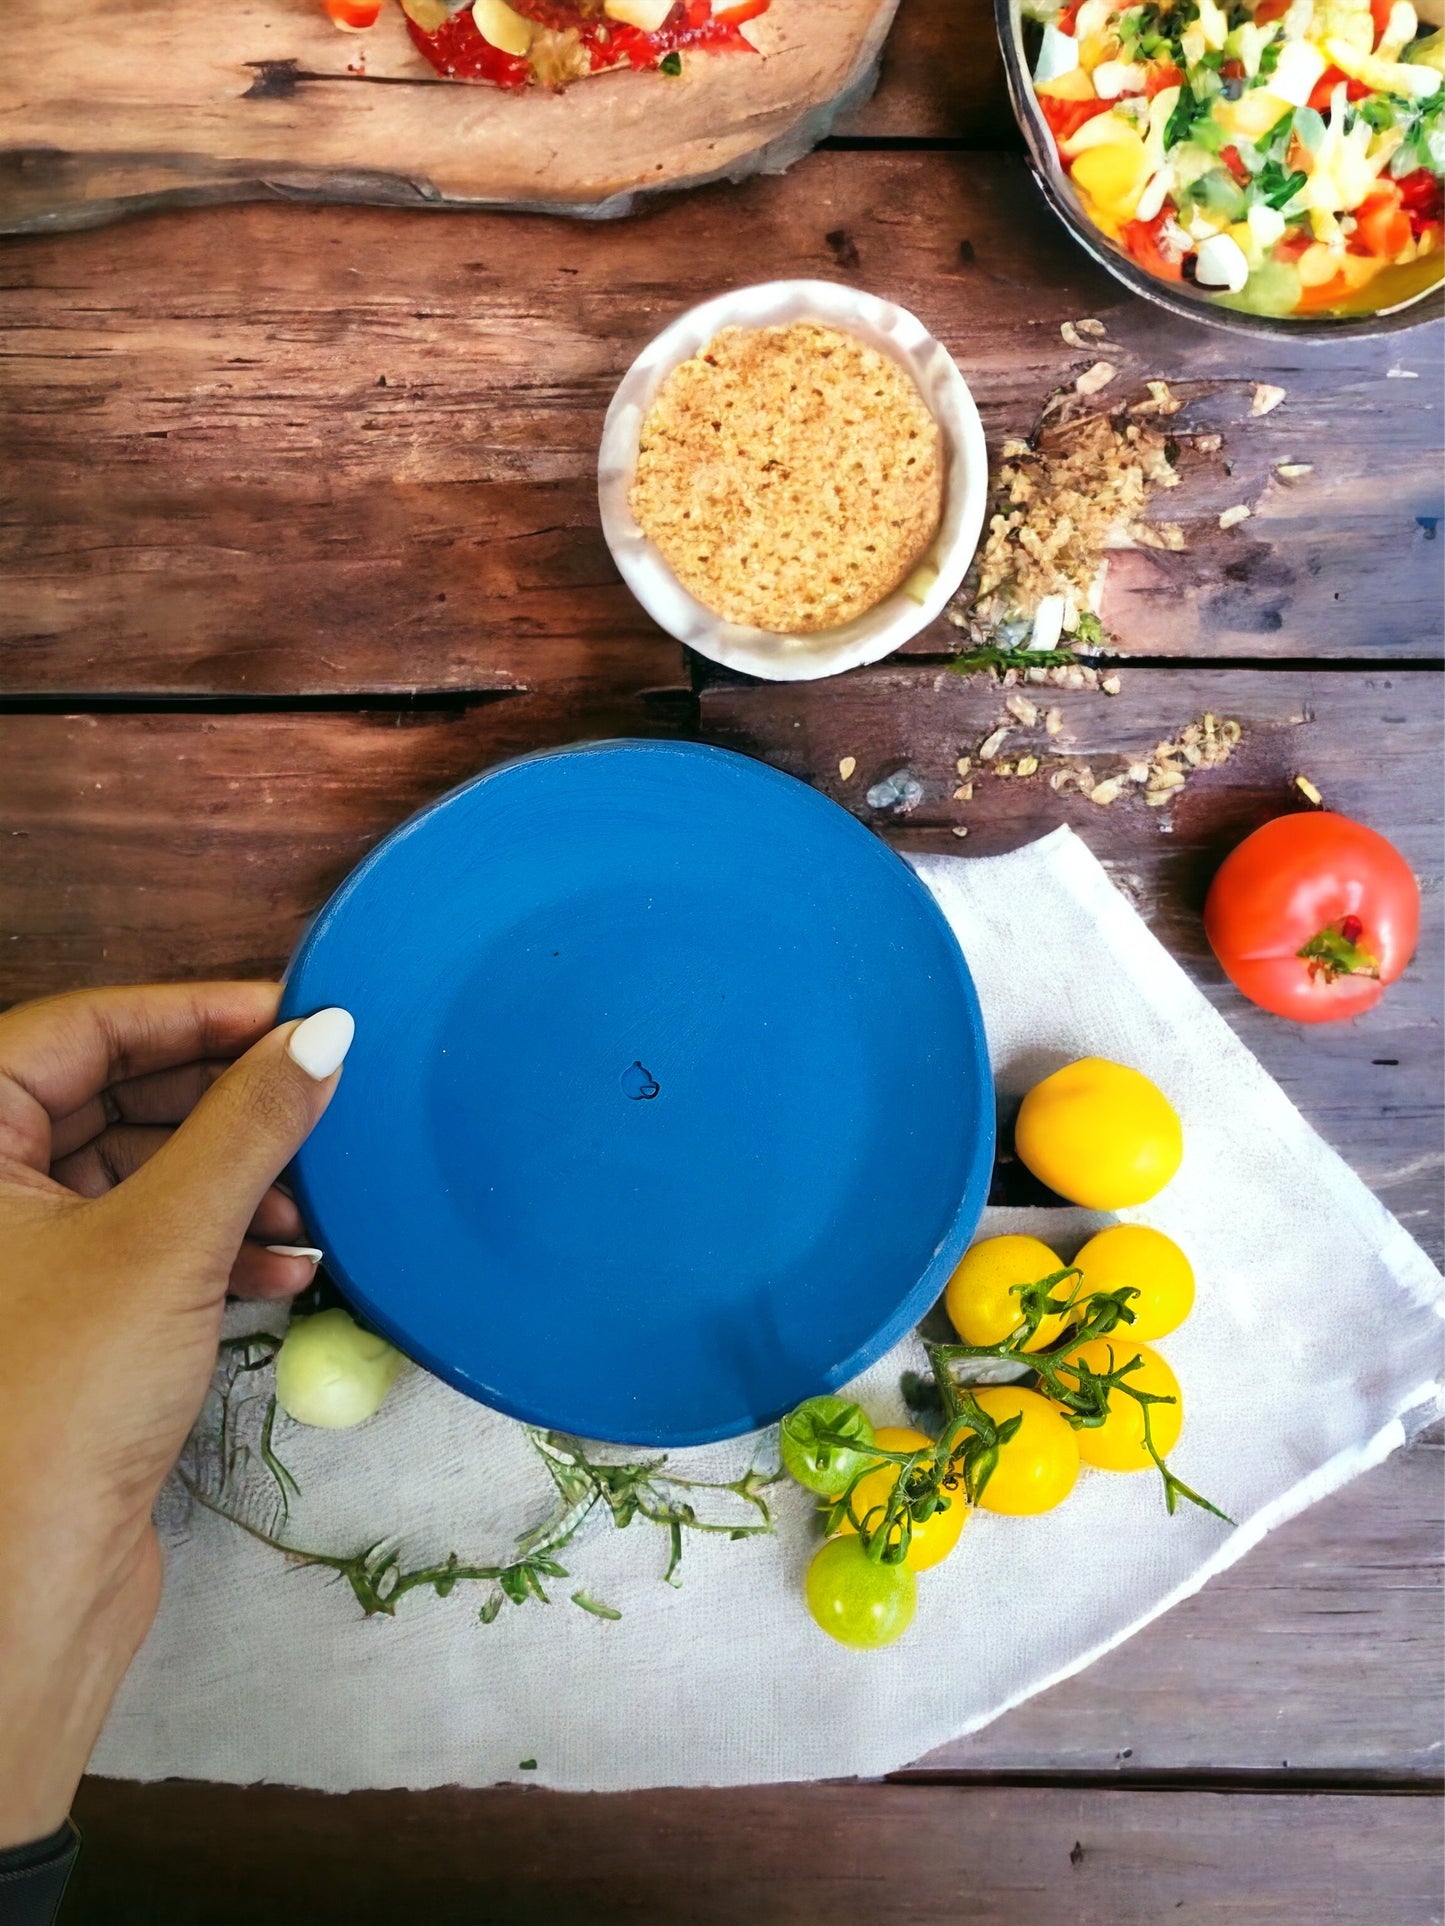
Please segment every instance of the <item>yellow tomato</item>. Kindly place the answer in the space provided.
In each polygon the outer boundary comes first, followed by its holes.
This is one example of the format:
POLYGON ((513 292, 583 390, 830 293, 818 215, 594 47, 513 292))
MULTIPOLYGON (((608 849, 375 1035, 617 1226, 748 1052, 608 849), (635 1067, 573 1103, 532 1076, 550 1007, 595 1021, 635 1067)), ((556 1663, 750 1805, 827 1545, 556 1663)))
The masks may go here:
POLYGON ((1117 36, 1104 31, 1097 31, 1085 35, 1079 42, 1080 67, 1089 72, 1106 61, 1115 58, 1121 49, 1117 36))
POLYGON ((1250 90, 1237 101, 1221 99, 1211 115, 1214 120, 1233 140, 1242 137, 1261 143, 1291 110, 1288 102, 1261 87, 1250 90))
POLYGON ((1036 94, 1060 99, 1075 100, 1090 100, 1098 98, 1089 75, 1082 67, 1077 67, 1049 81, 1037 83, 1035 87, 1036 94))
POLYGON ((997 1423, 1021 1414, 1021 1428, 1000 1448, 997 1464, 979 1499, 980 1508, 1008 1515, 1034 1515, 1054 1508, 1068 1496, 1076 1480, 1080 1461, 1076 1435, 1055 1404, 1033 1391, 1009 1385, 978 1387, 973 1394, 985 1413, 997 1423))
POLYGON ((1135 135, 1127 140, 1091 145, 1074 160, 1071 171, 1073 182, 1094 208, 1113 221, 1126 221, 1131 218, 1150 177, 1150 169, 1144 143, 1135 135))
MULTIPOLYGON (((1174 1400, 1173 1404, 1155 1404, 1148 1407, 1152 1441, 1161 1456, 1167 1455, 1178 1441, 1183 1423, 1182 1395, 1173 1371, 1158 1353, 1128 1336, 1115 1335, 1092 1340, 1071 1354, 1099 1375, 1115 1369, 1137 1355, 1144 1360, 1140 1368, 1128 1374, 1127 1383, 1137 1389, 1174 1400)), ((1109 1414, 1100 1428, 1082 1427, 1074 1433, 1080 1458, 1096 1468, 1125 1472, 1152 1468, 1152 1460, 1145 1449, 1143 1408, 1136 1400, 1117 1390, 1111 1394, 1109 1414)))
MULTIPOLYGON (((982 1240, 966 1253, 949 1281, 945 1296, 946 1311, 960 1339, 967 1345, 986 1346, 1004 1342, 1022 1321, 1021 1304, 1014 1287, 1038 1282, 1066 1268, 1060 1258, 1040 1240, 1026 1235, 1004 1235, 982 1240)), ((1045 1317, 1028 1349, 1037 1351, 1050 1345, 1062 1332, 1070 1320, 1054 1315, 1045 1317)), ((1076 1281, 1070 1278, 1051 1294, 1067 1296, 1076 1281)))
POLYGON ((1074 1264, 1083 1274, 1079 1296, 1095 1292, 1112 1292, 1127 1285, 1139 1294, 1128 1302, 1136 1321, 1114 1332, 1119 1341, 1160 1338, 1179 1328, 1191 1311, 1196 1291, 1193 1269, 1183 1250, 1165 1234, 1145 1226, 1120 1224, 1099 1232, 1079 1251, 1074 1264))
POLYGON ((1023 1100, 1015 1130, 1016 1151, 1030 1171, 1062 1196, 1093 1209, 1113 1210, 1141 1204, 1154 1196, 1173 1177, 1181 1162, 1183 1147, 1180 1119, 1160 1090, 1137 1070, 1099 1058, 1084 1058, 1061 1069, 1034 1087, 1023 1100))
MULTIPOLYGON (((929 1519, 914 1523, 904 1563, 916 1572, 939 1564, 955 1548, 968 1515, 961 1479, 947 1509, 935 1512, 929 1519)), ((850 1502, 854 1513, 868 1525, 870 1509, 879 1512, 871 1524, 876 1527, 882 1524, 882 1513, 892 1493, 899 1467, 887 1465, 865 1475, 853 1489, 850 1502)), ((874 1443, 885 1450, 902 1452, 927 1449, 933 1442, 925 1435, 906 1427, 883 1427, 876 1432, 874 1443)), ((841 1529, 844 1534, 856 1531, 856 1527, 846 1519, 841 1529)))

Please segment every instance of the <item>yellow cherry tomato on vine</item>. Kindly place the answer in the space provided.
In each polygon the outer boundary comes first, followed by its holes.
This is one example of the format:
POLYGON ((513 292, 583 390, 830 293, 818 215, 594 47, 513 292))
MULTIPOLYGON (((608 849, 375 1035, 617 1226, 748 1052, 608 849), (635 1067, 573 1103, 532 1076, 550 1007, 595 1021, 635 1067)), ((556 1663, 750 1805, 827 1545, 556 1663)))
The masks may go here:
POLYGON ((1193 1307, 1196 1283, 1190 1261, 1179 1245, 1163 1233, 1146 1226, 1123 1224, 1107 1228, 1090 1239, 1074 1258, 1075 1266, 1084 1274, 1079 1294, 1112 1292, 1126 1286, 1139 1292, 1129 1303, 1135 1322, 1114 1332, 1121 1343, 1136 1338, 1150 1341, 1167 1335, 1181 1326, 1193 1307))
MULTIPOLYGON (((946 1311, 960 1339, 968 1345, 987 1346, 1004 1342, 1021 1322, 1021 1304, 1014 1287, 1038 1282, 1066 1268, 1060 1258, 1040 1240, 1030 1236, 1010 1234, 986 1239, 974 1245, 961 1260, 947 1286, 945 1298, 946 1311)), ((1060 1316, 1047 1316, 1026 1348, 1039 1351, 1054 1342, 1070 1320, 1060 1316)), ((1052 1294, 1067 1297, 1076 1280, 1069 1279, 1052 1294)))
POLYGON ((1086 1058, 1063 1067, 1034 1087, 1022 1102, 1015 1129, 1016 1152, 1031 1172, 1063 1197, 1092 1209, 1115 1210, 1141 1204, 1154 1196, 1175 1175, 1183 1155, 1182 1130, 1178 1116, 1161 1091, 1137 1070, 1099 1058, 1086 1058))
MULTIPOLYGON (((1070 1353, 1070 1359, 1084 1362, 1096 1375, 1112 1371, 1136 1356, 1142 1357, 1142 1367, 1128 1374, 1126 1382, 1135 1388, 1175 1402, 1149 1406, 1149 1420, 1154 1447, 1165 1457, 1178 1442, 1183 1422, 1182 1394, 1176 1377, 1163 1357, 1146 1345, 1136 1342, 1129 1333, 1111 1335, 1094 1339, 1070 1353)), ((1074 1433, 1080 1458, 1092 1466, 1111 1471, 1128 1472, 1152 1468, 1153 1462, 1145 1448, 1143 1407, 1122 1390, 1111 1393, 1109 1415, 1098 1428, 1081 1427, 1074 1433)))
POLYGON ((978 1501, 981 1508, 1008 1515, 1034 1515, 1054 1508, 1068 1496, 1078 1476, 1079 1452, 1075 1433, 1054 1403, 1035 1392, 1011 1385, 978 1387, 973 1394, 985 1413, 998 1424, 1018 1414, 1023 1420, 1015 1435, 1000 1447, 997 1464, 978 1501))
MULTIPOLYGON (((928 1519, 914 1522, 909 1547, 903 1562, 916 1572, 938 1565, 955 1548, 968 1516, 961 1478, 946 1510, 935 1511, 928 1519)), ((900 1467, 885 1465, 865 1475, 852 1490, 850 1501, 853 1512, 869 1530, 880 1528, 900 1467), (870 1522, 869 1511, 878 1513, 870 1522)), ((927 1449, 933 1442, 925 1435, 909 1428, 887 1426, 877 1431, 874 1441, 882 1449, 901 1452, 927 1449)), ((857 1528, 846 1518, 840 1529, 842 1533, 855 1533, 857 1528)))

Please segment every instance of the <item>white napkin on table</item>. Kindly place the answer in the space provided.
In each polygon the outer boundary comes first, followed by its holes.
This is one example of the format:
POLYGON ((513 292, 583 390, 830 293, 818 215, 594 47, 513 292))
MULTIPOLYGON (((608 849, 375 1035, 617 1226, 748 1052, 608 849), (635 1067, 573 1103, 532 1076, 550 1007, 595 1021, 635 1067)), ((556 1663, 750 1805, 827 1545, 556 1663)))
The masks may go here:
MULTIPOLYGON (((1173 1466, 1239 1521, 1233 1529, 1188 1506, 1167 1518, 1156 1478, 1085 1472, 1067 1504, 1040 1519, 974 1515, 953 1558, 921 1578, 915 1626, 894 1648, 864 1655, 835 1646, 806 1617, 800 1583, 815 1540, 806 1494, 781 1486, 777 1537, 688 1544, 679 1590, 661 1583, 667 1542, 647 1524, 592 1529, 567 1549, 555 1604, 509 1607, 484 1627, 467 1595, 411 1594, 393 1619, 363 1620, 349 1593, 198 1510, 167 1526, 167 1575, 160 1615, 121 1692, 93 1762, 108 1776, 283 1782, 329 1790, 514 1780, 577 1789, 778 1781, 894 1770, 1086 1665, 1240 1557, 1270 1529, 1382 1459, 1441 1407, 1442 1281, 1418 1246, 1304 1120, 1116 891, 1085 845, 1064 828, 1023 850, 993 859, 921 858, 914 864, 960 936, 977 983, 1001 1088, 1019 1092, 1057 1063, 1090 1053, 1130 1062, 1160 1083, 1182 1115, 1188 1152, 1180 1175, 1136 1217, 1176 1236, 1194 1258, 1200 1293, 1190 1322, 1160 1344, 1184 1386, 1188 1420, 1173 1466), (566 1602, 579 1584, 624 1612, 604 1622, 566 1602)), ((306 1491, 295 1529, 346 1551, 405 1524, 408 1551, 496 1559, 548 1509, 549 1487, 520 1428, 413 1371, 378 1418, 353 1435, 288 1432, 286 1452, 306 1491)), ((1032 1229, 1069 1255, 1104 1218, 1082 1211, 990 1211, 982 1230, 1032 1229)), ((924 1362, 910 1338, 854 1387, 878 1422, 905 1422, 899 1374, 924 1362)), ((674 1468, 729 1479, 748 1465, 751 1443, 673 1454, 674 1468)))

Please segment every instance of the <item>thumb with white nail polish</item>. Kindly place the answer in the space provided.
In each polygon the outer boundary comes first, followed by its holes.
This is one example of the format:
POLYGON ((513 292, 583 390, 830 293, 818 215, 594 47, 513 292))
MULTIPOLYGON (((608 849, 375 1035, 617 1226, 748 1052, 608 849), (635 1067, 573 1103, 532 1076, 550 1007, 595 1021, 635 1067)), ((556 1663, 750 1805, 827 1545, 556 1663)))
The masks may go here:
MULTIPOLYGON (((263 1196, 300 1147, 329 1104, 356 1028, 347 1010, 332 1006, 272 1031, 224 1072, 166 1143, 114 1195, 116 1208, 131 1211, 149 1239, 164 1243, 171 1256, 225 1256, 224 1276, 263 1196)), ((309 1246, 274 1247, 277 1254, 319 1261, 323 1253, 309 1246)))
POLYGON ((331 1006, 300 1021, 293 1029, 287 1042, 287 1053, 309 1076, 318 1081, 326 1081, 340 1068, 350 1048, 355 1032, 354 1020, 347 1010, 331 1006))

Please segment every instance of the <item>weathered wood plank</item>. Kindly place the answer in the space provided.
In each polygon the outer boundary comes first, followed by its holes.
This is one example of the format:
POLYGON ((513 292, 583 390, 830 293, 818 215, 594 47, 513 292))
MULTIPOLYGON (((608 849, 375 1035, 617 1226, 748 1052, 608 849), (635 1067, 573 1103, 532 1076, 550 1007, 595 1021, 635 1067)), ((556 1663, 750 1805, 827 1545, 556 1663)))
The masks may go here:
POLYGON ((659 189, 779 170, 805 153, 868 94, 897 0, 778 0, 751 31, 759 51, 685 55, 681 77, 623 71, 596 76, 561 93, 538 87, 516 94, 442 80, 412 45, 402 9, 389 3, 364 37, 338 34, 315 1, 258 0, 225 8, 178 11, 165 0, 33 0, 10 20, 0 95, 0 233, 49 232, 178 205, 267 198, 361 201, 435 209, 517 205, 572 213, 620 214, 659 189))
POLYGON ((1109 1773, 1121 1779, 1157 1772, 1261 1773, 1440 1779, 1445 1653, 1440 1636, 1442 1503, 1441 1450, 1437 1441, 1418 1443, 1281 1528, 1198 1594, 1078 1675, 918 1762, 923 1772, 1109 1773))
MULTIPOLYGON (((966 845, 924 827, 903 838, 959 851, 1020 842, 1072 808, 1083 831, 1296 1100, 1432 1249, 1439 1249, 1439 894, 1436 876, 1433 677, 1128 671, 1120 697, 1062 693, 1070 745, 1100 753, 1158 738, 1210 700, 1250 724, 1246 745, 1227 768, 1196 778, 1166 836, 1155 814, 1064 804, 1037 783, 985 779, 972 806, 952 804, 952 759, 995 722, 1001 691, 914 668, 785 691, 714 686, 702 696, 707 734, 752 748, 847 797, 906 757, 929 785, 925 820, 974 819, 966 845), (1305 1033, 1252 1012, 1211 976, 1192 911, 1209 863, 1230 839, 1283 800, 1283 775, 1302 763, 1338 802, 1387 828, 1427 876, 1429 921, 1421 960, 1375 1016, 1339 1031, 1305 1033), (841 753, 860 758, 853 785, 836 783, 841 753)), ((677 712, 643 702, 579 712, 553 697, 506 697, 454 715, 23 716, 0 719, 0 995, 14 997, 91 981, 278 969, 307 914, 365 847, 411 809, 488 761, 554 740, 663 727, 677 712)), ((1252 1558, 1104 1664, 929 1763, 972 1769, 1108 1769, 1130 1747, 1135 1768, 1232 1767, 1427 1772, 1438 1768, 1438 1645, 1432 1584, 1439 1551, 1438 1453, 1408 1453, 1280 1533, 1252 1558)))
MULTIPOLYGON (((1121 393, 1160 373, 1193 397, 1188 421, 1225 427, 1232 473, 1202 462, 1167 504, 1191 536, 1186 556, 1121 558, 1107 609, 1125 648, 1139 654, 1385 658, 1440 653, 1441 331, 1430 327, 1386 341, 1241 349, 1229 336, 1157 316, 1082 258, 1008 156, 820 153, 792 177, 679 198, 635 221, 586 231, 544 219, 479 215, 440 223, 369 209, 229 208, 0 248, 0 692, 291 692, 534 687, 582 678, 626 688, 677 679, 678 655, 621 588, 601 540, 594 495, 594 455, 610 390, 638 348, 682 306, 744 279, 841 274, 913 307, 953 349, 977 394, 990 437, 1028 432, 1049 392, 1089 362, 1059 339, 1061 321, 1092 313, 1109 322, 1121 393), (1252 381, 1277 379, 1289 399, 1261 421, 1247 419, 1252 381), (1221 537, 1217 512, 1240 498, 1260 502, 1257 518, 1221 537), (1280 461, 1311 461, 1314 475, 1287 487, 1269 478, 1280 461)), ((956 632, 941 622, 922 646, 949 650, 956 632)))
POLYGON ((1021 139, 1007 97, 992 8, 982 0, 903 0, 885 47, 882 71, 876 93, 862 108, 839 123, 837 133, 844 136, 948 140, 981 149, 1018 147, 1021 139))
MULTIPOLYGON (((1127 670, 1121 697, 1063 694, 1067 746, 1103 760, 1150 745, 1209 706, 1246 723, 1246 744, 1228 767, 1196 778, 1175 811, 1155 812, 1133 802, 1106 809, 1055 795, 1042 780, 979 782, 971 805, 951 802, 956 755, 975 746, 1002 711, 994 686, 922 668, 896 667, 789 689, 713 686, 702 693, 704 735, 763 756, 820 784, 905 843, 980 854, 1017 845, 1063 819, 1074 823, 1157 930, 1310 1118, 1432 1251, 1440 1249, 1441 919, 1438 781, 1439 680, 1432 676, 1127 670), (1288 803, 1290 777, 1305 768, 1335 804, 1391 834, 1426 881, 1426 918, 1419 959, 1378 1010, 1356 1024, 1301 1030, 1254 1011, 1222 979, 1205 946, 1197 914, 1211 869, 1236 838, 1288 803), (871 816, 861 798, 869 783, 906 763, 925 783, 925 804, 902 825, 871 816), (837 764, 848 753, 859 760, 851 785, 840 785, 837 764), (962 845, 948 832, 967 822, 972 833, 962 845)), ((368 845, 410 811, 477 768, 521 750, 588 735, 640 732, 673 720, 639 698, 595 697, 590 706, 563 692, 485 702, 460 714, 0 717, 0 997, 11 999, 89 982, 279 969, 307 916, 368 845)))
POLYGON ((895 665, 828 682, 769 689, 716 682, 701 693, 704 736, 763 757, 816 784, 904 845, 983 855, 1014 847, 1064 821, 1084 836, 1155 930, 1312 1121, 1438 1257, 1441 1237, 1442 925, 1440 798, 1441 683, 1435 675, 1125 669, 1121 695, 1030 690, 1042 702, 1056 699, 1065 720, 1060 740, 1016 727, 1002 758, 1033 748, 1045 761, 1033 778, 1000 780, 974 766, 973 801, 955 802, 957 756, 972 753, 997 722, 1011 720, 992 679, 895 665), (1260 822, 1299 801, 1291 781, 1307 772, 1334 807, 1371 823, 1397 842, 1422 878, 1426 910, 1419 955, 1406 976, 1379 1008, 1354 1024, 1305 1028, 1280 1022, 1246 1003, 1223 978, 1204 938, 1199 914, 1209 879, 1226 850, 1260 822), (1244 743, 1228 766, 1196 775, 1173 810, 1156 811, 1127 796, 1108 809, 1048 786, 1050 752, 1084 755, 1101 778, 1208 709, 1244 724, 1244 743), (903 767, 924 785, 924 802, 904 821, 869 810, 863 796, 870 784, 903 767), (842 757, 855 756, 858 770, 846 785, 837 772, 842 757), (969 830, 962 845, 950 833, 955 826, 969 830))
MULTIPOLYGON (((224 70, 213 82, 224 102, 195 125, 197 50, 176 42, 177 17, 130 6, 96 37, 97 70, 80 85, 50 86, 38 102, 34 61, 18 50, 9 68, 23 97, 0 155, 0 209, 12 225, 62 210, 68 220, 91 225, 125 203, 311 197, 430 208, 477 176, 476 140, 462 164, 446 151, 452 126, 504 130, 518 104, 454 87, 444 98, 390 17, 364 43, 340 38, 301 8, 287 16, 291 53, 284 58, 265 8, 256 9, 234 78, 224 70), (145 46, 164 31, 167 73, 154 61, 144 87, 106 109, 106 150, 88 151, 97 123, 97 106, 125 70, 114 40, 117 26, 145 46), (425 139, 395 148, 391 121, 425 115, 425 139), (165 93, 164 124, 144 130, 133 125, 139 106, 165 93), (264 167, 245 157, 247 142, 262 136, 264 167), (237 136, 220 152, 218 118, 237 136), (367 74, 352 72, 365 46, 367 74), (144 133, 144 153, 125 153, 144 133), (425 176, 418 173, 418 153, 428 157, 425 176), (30 125, 42 108, 47 124, 30 125)), ((939 139, 985 149, 1021 145, 1006 93, 991 10, 984 0, 903 0, 887 42, 877 90, 834 123, 839 134, 874 138, 939 139)), ((513 185, 536 198, 557 198, 559 143, 537 140, 513 185)), ((682 148, 679 158, 699 176, 730 162, 740 136, 727 125, 729 96, 702 153, 682 148)), ((779 107, 770 135, 753 101, 742 146, 760 152, 788 120, 779 107)), ((653 81, 630 95, 653 117, 659 105, 676 111, 679 89, 660 95, 653 81)), ((615 177, 571 179, 570 192, 619 191, 626 182, 615 177)), ((649 122, 645 171, 655 171, 658 130, 649 122)), ((203 72, 215 73, 214 23, 209 21, 203 72)), ((561 160, 575 175, 579 142, 561 143, 561 160)), ((577 117, 576 108, 529 102, 554 118, 577 117)), ((39 36, 48 30, 32 8, 24 23, 39 36)), ((805 130, 807 140, 826 132, 826 115, 805 130)), ((594 87, 583 119, 593 124, 594 87)))
POLYGON ((553 742, 656 731, 643 700, 597 708, 551 693, 479 703, 459 713, 193 716, 180 714, 0 717, 0 930, 1 997, 10 1000, 62 985, 232 972, 276 973, 308 916, 366 848, 411 812, 481 767, 553 742))
POLYGON ((77 1811, 88 1840, 66 1909, 73 1925, 222 1926, 263 1916, 274 1926, 326 1926, 374 1908, 377 1894, 404 1895, 408 1910, 430 1920, 512 1926, 601 1926, 642 1920, 653 1926, 815 1926, 823 1919, 887 1920, 890 1926, 1035 1926, 1046 1918, 1083 1926, 1157 1926, 1161 1920, 1255 1926, 1423 1926, 1438 1919, 1438 1809, 1434 1799, 850 1785, 588 1796, 524 1791, 354 1794, 340 1800, 256 1786, 245 1790, 174 1784, 144 1788, 89 1781, 77 1811))

